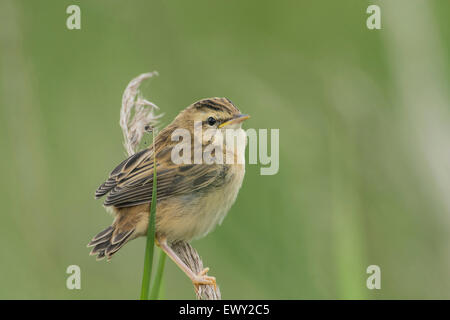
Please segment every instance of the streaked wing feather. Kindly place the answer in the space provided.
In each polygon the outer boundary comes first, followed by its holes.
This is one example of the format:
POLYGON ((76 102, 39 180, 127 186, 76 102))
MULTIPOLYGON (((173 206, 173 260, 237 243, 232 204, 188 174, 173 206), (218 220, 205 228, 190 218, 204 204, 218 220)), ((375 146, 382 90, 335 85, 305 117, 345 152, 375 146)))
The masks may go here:
MULTIPOLYGON (((96 190, 95 195, 96 198, 99 198, 111 191, 114 187, 115 188, 120 181, 130 175, 140 165, 146 160, 148 161, 149 158, 152 153, 152 149, 145 149, 133 155, 125 160, 116 167, 110 174, 109 178, 96 190)), ((142 170, 138 170, 138 174, 139 172, 142 170)))
MULTIPOLYGON (((107 197, 104 203, 105 206, 128 207, 151 202, 152 197, 153 175, 153 158, 151 149, 147 149, 137 153, 124 161, 112 171, 107 181, 100 186, 95 193, 97 198, 107 194, 107 197)), ((189 193, 203 189, 215 181, 221 174, 221 170, 222 166, 202 164, 194 165, 186 165, 167 167, 163 167, 158 164, 157 169, 157 195, 158 201, 174 195, 189 193)), ((168 159, 161 161, 163 164, 170 163, 168 159)), ((171 156, 166 151, 165 156, 171 156)))
MULTIPOLYGON (((199 164, 189 168, 189 170, 180 170, 183 166, 177 167, 173 167, 169 169, 157 169, 157 195, 158 201, 174 195, 184 194, 201 190, 214 182, 219 175, 219 166, 213 165, 199 164)), ((131 179, 131 181, 126 180, 121 182, 119 186, 115 187, 108 195, 104 204, 107 206, 126 207, 149 203, 152 199, 153 175, 153 170, 148 170, 147 176, 143 177, 138 180, 131 179)))

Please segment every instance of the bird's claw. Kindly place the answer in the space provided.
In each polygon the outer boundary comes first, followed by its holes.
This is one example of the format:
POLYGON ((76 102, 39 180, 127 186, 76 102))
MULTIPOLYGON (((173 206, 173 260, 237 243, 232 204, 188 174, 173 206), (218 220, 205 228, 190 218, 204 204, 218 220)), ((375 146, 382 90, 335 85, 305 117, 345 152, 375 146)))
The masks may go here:
POLYGON ((213 285, 215 289, 216 287, 216 281, 215 277, 206 275, 209 270, 209 268, 205 268, 195 276, 195 277, 192 281, 197 290, 200 284, 201 285, 213 285))

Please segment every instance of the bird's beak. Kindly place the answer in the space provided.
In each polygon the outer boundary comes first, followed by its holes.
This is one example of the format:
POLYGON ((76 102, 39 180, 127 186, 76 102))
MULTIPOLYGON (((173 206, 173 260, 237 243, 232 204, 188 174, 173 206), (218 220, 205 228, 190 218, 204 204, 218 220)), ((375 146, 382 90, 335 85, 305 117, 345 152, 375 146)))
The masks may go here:
POLYGON ((240 123, 250 118, 250 116, 246 114, 241 114, 225 122, 220 124, 218 127, 218 128, 222 128, 232 124, 235 124, 240 123))

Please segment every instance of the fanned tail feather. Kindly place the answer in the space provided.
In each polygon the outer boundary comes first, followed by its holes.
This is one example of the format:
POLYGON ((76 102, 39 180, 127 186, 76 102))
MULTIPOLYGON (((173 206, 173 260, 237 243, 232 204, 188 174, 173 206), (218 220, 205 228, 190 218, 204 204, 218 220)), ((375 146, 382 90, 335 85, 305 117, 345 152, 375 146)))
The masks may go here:
POLYGON ((89 243, 86 247, 93 247, 89 255, 97 255, 97 260, 101 260, 106 257, 109 261, 113 255, 129 240, 135 229, 120 232, 114 224, 108 227, 96 235, 89 243))

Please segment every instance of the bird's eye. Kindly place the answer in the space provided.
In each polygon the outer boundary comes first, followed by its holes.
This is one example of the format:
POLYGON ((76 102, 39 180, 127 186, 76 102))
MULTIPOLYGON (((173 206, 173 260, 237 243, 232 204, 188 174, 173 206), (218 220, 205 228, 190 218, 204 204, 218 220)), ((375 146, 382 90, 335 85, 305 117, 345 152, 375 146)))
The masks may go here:
POLYGON ((211 126, 212 126, 216 123, 216 119, 212 117, 209 117, 207 120, 208 124, 211 126))

